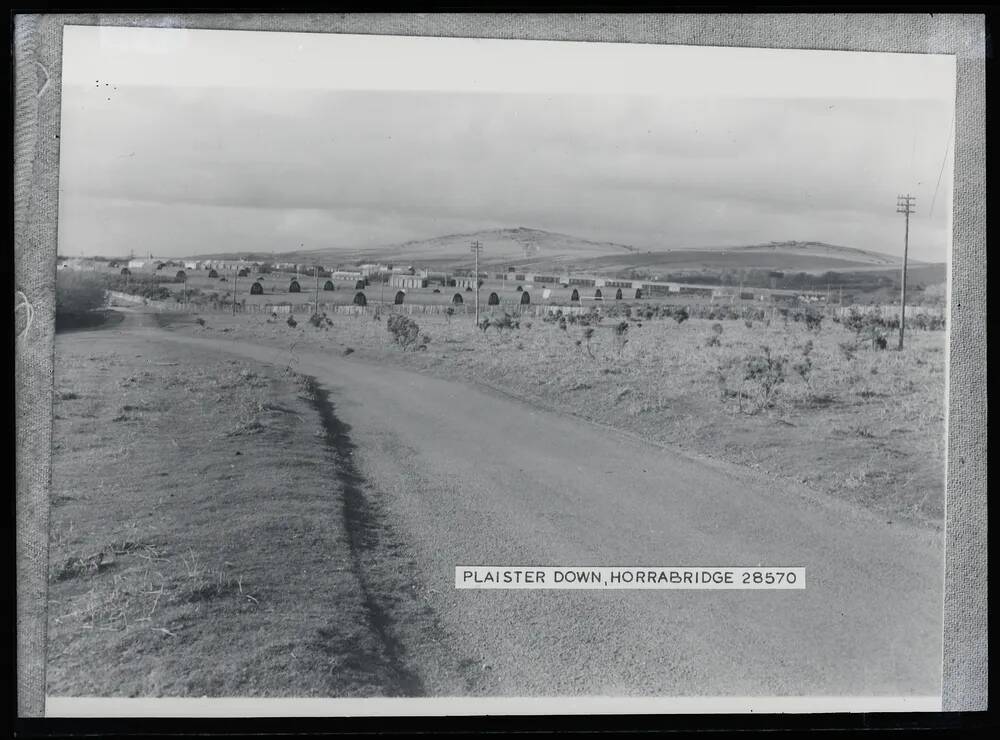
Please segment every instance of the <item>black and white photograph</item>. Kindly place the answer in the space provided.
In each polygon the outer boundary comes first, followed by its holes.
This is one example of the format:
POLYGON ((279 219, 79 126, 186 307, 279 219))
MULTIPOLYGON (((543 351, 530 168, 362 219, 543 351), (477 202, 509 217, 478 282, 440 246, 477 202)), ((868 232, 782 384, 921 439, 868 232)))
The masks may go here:
POLYGON ((956 64, 954 55, 595 42, 67 25, 62 30, 52 443, 44 670, 47 714, 237 715, 558 712, 940 711, 941 703, 956 64))

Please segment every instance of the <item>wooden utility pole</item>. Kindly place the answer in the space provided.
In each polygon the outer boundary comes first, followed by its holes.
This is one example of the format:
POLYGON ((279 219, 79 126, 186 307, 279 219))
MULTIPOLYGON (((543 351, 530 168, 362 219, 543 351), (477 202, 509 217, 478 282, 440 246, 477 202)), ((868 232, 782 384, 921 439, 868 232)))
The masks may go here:
POLYGON ((475 266, 474 270, 475 290, 475 315, 476 325, 479 326, 479 281, 479 270, 478 266, 479 262, 479 255, 482 250, 482 245, 478 240, 471 243, 471 250, 475 255, 475 266))
POLYGON ((233 316, 237 315, 236 314, 236 307, 238 292, 238 281, 239 271, 238 269, 234 271, 233 292, 233 316))
POLYGON ((902 266, 900 316, 898 349, 902 351, 904 344, 905 313, 908 248, 909 216, 915 211, 915 196, 908 195, 898 195, 897 202, 897 213, 903 213, 905 217, 904 250, 902 266))
POLYGON ((315 303, 314 314, 319 314, 318 306, 319 300, 319 267, 314 265, 315 277, 316 277, 315 284, 315 303))

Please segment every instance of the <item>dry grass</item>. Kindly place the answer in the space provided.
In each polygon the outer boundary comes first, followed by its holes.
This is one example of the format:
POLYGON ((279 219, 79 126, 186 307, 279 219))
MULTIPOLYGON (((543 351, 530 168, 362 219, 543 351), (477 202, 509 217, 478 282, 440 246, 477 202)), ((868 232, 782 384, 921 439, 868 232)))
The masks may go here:
POLYGON ((344 527, 337 482, 325 474, 329 463, 317 414, 301 396, 304 382, 296 376, 212 358, 181 348, 129 347, 128 340, 94 332, 84 340, 69 335, 57 339, 56 368, 57 389, 51 522, 47 682, 50 695, 146 696, 265 695, 365 696, 384 694, 389 682, 382 667, 357 655, 377 655, 382 648, 368 625, 344 527))
POLYGON ((293 329, 240 316, 231 325, 233 334, 252 340, 343 353, 348 346, 362 358, 393 362, 439 376, 485 383, 570 413, 700 453, 732 461, 799 482, 882 513, 936 525, 942 521, 944 493, 944 376, 946 333, 910 330, 904 351, 874 351, 845 328, 827 320, 819 333, 795 322, 689 320, 680 325, 669 319, 630 321, 623 349, 612 328, 620 319, 589 327, 569 323, 566 329, 532 316, 514 331, 477 330, 469 317, 413 316, 432 339, 425 352, 403 352, 394 346, 384 320, 336 315, 328 332, 303 325, 293 329), (745 380, 747 356, 761 355, 764 348, 785 361, 783 382, 777 383, 767 405, 760 404, 759 385, 745 380))

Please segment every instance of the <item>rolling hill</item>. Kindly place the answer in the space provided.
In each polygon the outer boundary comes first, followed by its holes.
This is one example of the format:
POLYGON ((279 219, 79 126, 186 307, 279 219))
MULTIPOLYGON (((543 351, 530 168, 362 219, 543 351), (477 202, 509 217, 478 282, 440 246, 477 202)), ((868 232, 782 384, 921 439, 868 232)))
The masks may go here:
MULTIPOLYGON (((592 271, 610 274, 636 270, 673 273, 740 270, 773 270, 815 273, 834 271, 885 271, 898 269, 901 261, 897 257, 876 252, 813 241, 789 241, 739 246, 703 248, 643 249, 620 243, 590 240, 562 233, 520 227, 478 231, 357 249, 326 249, 285 252, 280 255, 280 260, 343 266, 365 262, 383 262, 441 269, 470 267, 474 261, 470 246, 476 240, 483 246, 479 262, 484 266, 508 265, 527 270, 592 271)), ((203 257, 235 257, 231 255, 199 255, 203 257)), ((926 264, 911 259, 913 267, 926 264)))
MULTIPOLYGON (((631 246, 609 242, 598 242, 566 234, 522 227, 514 228, 476 231, 351 251, 351 256, 360 259, 413 263, 472 262, 471 243, 477 240, 482 246, 481 261, 486 264, 504 262, 534 262, 540 260, 560 260, 568 258, 589 258, 617 255, 628 255, 636 250, 631 246)), ((312 257, 328 253, 332 258, 334 254, 326 249, 305 253, 312 257)))
MULTIPOLYGON (((790 256, 803 256, 809 258, 819 258, 843 260, 876 266, 896 266, 900 264, 900 259, 892 256, 855 248, 828 244, 821 242, 808 242, 786 241, 732 248, 726 251, 743 254, 780 254, 790 256)), ((917 263, 912 258, 910 262, 917 263)))

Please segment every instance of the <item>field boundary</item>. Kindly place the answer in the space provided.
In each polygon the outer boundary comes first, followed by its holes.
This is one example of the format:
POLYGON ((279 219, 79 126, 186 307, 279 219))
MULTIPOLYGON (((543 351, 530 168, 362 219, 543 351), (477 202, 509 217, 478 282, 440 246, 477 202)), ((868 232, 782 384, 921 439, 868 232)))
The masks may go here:
MULTIPOLYGON (((248 303, 244 301, 236 304, 235 313, 263 315, 311 315, 315 312, 330 315, 370 316, 383 313, 411 315, 438 315, 457 314, 467 316, 474 314, 475 308, 470 304, 400 304, 371 302, 365 305, 348 305, 309 301, 266 303, 248 303)), ((480 305, 480 315, 493 316, 499 311, 521 317, 541 318, 560 312, 564 315, 585 315, 593 310, 616 306, 619 302, 614 300, 602 301, 588 299, 590 305, 524 304, 503 301, 498 305, 480 305)), ((109 305, 143 306, 158 312, 185 313, 234 313, 232 302, 214 301, 203 303, 153 300, 119 291, 108 291, 109 305)), ((852 314, 877 315, 884 319, 899 317, 899 307, 883 305, 826 306, 821 313, 842 318, 852 314)), ((749 305, 729 305, 737 320, 749 318, 761 311, 773 321, 790 309, 777 306, 758 307, 749 305)), ((913 317, 920 315, 946 319, 943 308, 915 305, 906 307, 906 314, 913 317)), ((702 305, 689 304, 677 307, 686 309, 690 315, 697 316, 706 311, 702 305)), ((725 309, 727 303, 713 304, 712 309, 725 309)))

